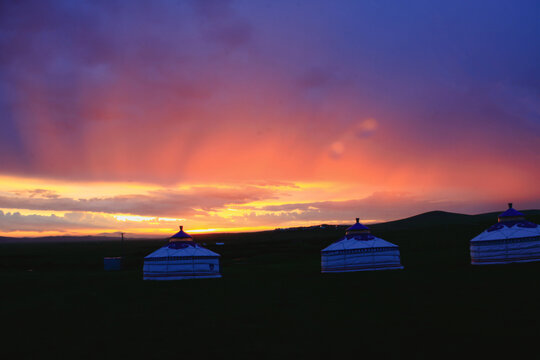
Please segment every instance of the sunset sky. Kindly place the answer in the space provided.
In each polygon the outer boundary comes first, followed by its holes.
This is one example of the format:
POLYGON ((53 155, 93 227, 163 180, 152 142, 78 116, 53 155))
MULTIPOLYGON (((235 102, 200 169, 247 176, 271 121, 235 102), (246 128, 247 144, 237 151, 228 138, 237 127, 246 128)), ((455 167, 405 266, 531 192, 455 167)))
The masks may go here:
POLYGON ((123 231, 131 235, 170 235, 182 224, 189 234, 204 231, 241 231, 329 223, 352 223, 357 216, 367 223, 406 217, 434 209, 472 214, 503 209, 512 201, 519 210, 540 208, 540 2, 536 1, 278 1, 274 0, 158 1, 38 1, 0 1, 0 236, 85 235, 123 231))

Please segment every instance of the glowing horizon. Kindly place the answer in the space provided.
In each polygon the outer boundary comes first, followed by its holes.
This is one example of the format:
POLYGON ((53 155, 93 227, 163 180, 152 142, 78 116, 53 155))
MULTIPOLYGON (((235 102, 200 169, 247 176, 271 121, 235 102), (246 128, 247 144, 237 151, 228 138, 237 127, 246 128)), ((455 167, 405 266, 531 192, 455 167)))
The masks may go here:
POLYGON ((54 184, 47 180, 4 176, 0 178, 0 236, 22 237, 99 235, 123 232, 139 236, 166 237, 175 232, 178 225, 183 225, 193 233, 262 231, 281 228, 327 224, 352 224, 355 217, 360 217, 365 224, 395 220, 428 211, 439 210, 474 213, 500 210, 505 205, 502 198, 499 203, 490 202, 475 204, 455 200, 452 196, 436 200, 418 197, 410 193, 376 191, 367 194, 362 191, 354 192, 355 184, 325 182, 242 185, 218 184, 186 184, 164 187, 132 183, 127 189, 123 183, 74 184, 57 180, 54 184), (35 189, 28 189, 29 183, 35 189))

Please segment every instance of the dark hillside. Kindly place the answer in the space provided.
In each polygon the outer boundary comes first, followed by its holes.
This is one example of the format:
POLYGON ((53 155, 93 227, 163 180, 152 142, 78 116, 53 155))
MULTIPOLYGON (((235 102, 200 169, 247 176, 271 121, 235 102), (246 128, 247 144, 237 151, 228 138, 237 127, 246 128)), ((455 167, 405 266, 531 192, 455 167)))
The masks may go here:
MULTIPOLYGON (((195 237, 222 256, 222 279, 161 282, 142 282, 142 257, 165 244, 165 240, 128 240, 122 251, 119 241, 0 243, 0 315, 4 332, 1 353, 3 358, 143 358, 243 358, 272 359, 376 357, 380 358, 523 357, 536 350, 536 338, 540 330, 540 263, 477 267, 470 266, 468 243, 471 238, 496 221, 496 214, 470 216, 436 211, 399 221, 371 226, 375 235, 400 245, 404 270, 320 275, 320 249, 343 236, 344 228, 201 235, 195 237), (119 256, 123 250, 126 256, 124 271, 103 272, 103 256, 119 256)), ((530 213, 529 219, 538 222, 539 211, 530 213)))
POLYGON ((372 229, 381 228, 390 228, 395 230, 400 229, 409 229, 413 228, 437 225, 464 224, 470 224, 475 216, 441 211, 431 211, 404 219, 378 224, 372 225, 372 229))

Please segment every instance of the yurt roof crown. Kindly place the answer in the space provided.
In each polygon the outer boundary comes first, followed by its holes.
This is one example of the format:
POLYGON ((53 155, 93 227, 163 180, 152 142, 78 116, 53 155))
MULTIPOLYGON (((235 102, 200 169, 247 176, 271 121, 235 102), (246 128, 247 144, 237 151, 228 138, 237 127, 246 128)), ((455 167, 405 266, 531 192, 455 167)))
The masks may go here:
POLYGON ((349 238, 353 238, 360 240, 367 240, 373 238, 371 237, 369 228, 365 226, 359 222, 359 218, 356 218, 356 223, 350 227, 346 230, 346 237, 349 238))
POLYGON ((525 220, 525 215, 522 213, 516 210, 512 207, 513 203, 508 203, 508 209, 502 213, 498 215, 498 221, 501 222, 516 221, 525 220))
POLYGON ((363 233, 368 233, 370 232, 369 228, 365 226, 359 222, 359 218, 356 218, 356 223, 350 227, 346 230, 346 234, 363 233))
POLYGON ((529 221, 527 221, 524 214, 516 210, 512 207, 513 203, 508 203, 508 209, 502 213, 498 217, 498 223, 491 226, 487 229, 487 232, 491 232, 496 231, 507 228, 513 228, 515 225, 519 228, 537 228, 538 225, 529 221))
POLYGON ((183 226, 179 226, 180 231, 173 235, 169 240, 169 248, 184 248, 188 246, 196 246, 196 244, 193 240, 192 236, 183 231, 183 226))
POLYGON ((170 242, 179 241, 193 241, 192 236, 183 231, 183 226, 179 226, 180 231, 178 232, 169 239, 170 242))

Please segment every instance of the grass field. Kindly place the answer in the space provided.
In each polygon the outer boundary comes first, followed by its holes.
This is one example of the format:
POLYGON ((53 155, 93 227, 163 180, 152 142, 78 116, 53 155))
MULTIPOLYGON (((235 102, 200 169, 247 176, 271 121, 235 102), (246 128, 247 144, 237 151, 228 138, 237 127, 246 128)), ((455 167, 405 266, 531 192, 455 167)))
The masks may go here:
MULTIPOLYGON (((225 246, 206 245, 222 255, 222 279, 157 282, 142 281, 142 258, 162 245, 164 241, 127 241, 125 269, 119 272, 103 272, 103 256, 119 256, 120 244, 111 242, 41 243, 0 243, 0 267, 2 343, 0 353, 3 359, 56 357, 87 358, 258 358, 394 358, 487 357, 504 355, 515 358, 535 350, 540 331, 540 263, 477 267, 469 265, 469 240, 495 221, 493 215, 468 216, 443 213, 429 213, 411 219, 371 226, 373 234, 400 245, 404 270, 320 275, 320 249, 343 236, 343 230, 268 232, 249 234, 201 235, 196 240, 210 244, 224 240, 225 246)), ((528 214, 531 221, 540 222, 538 211, 528 214)))

